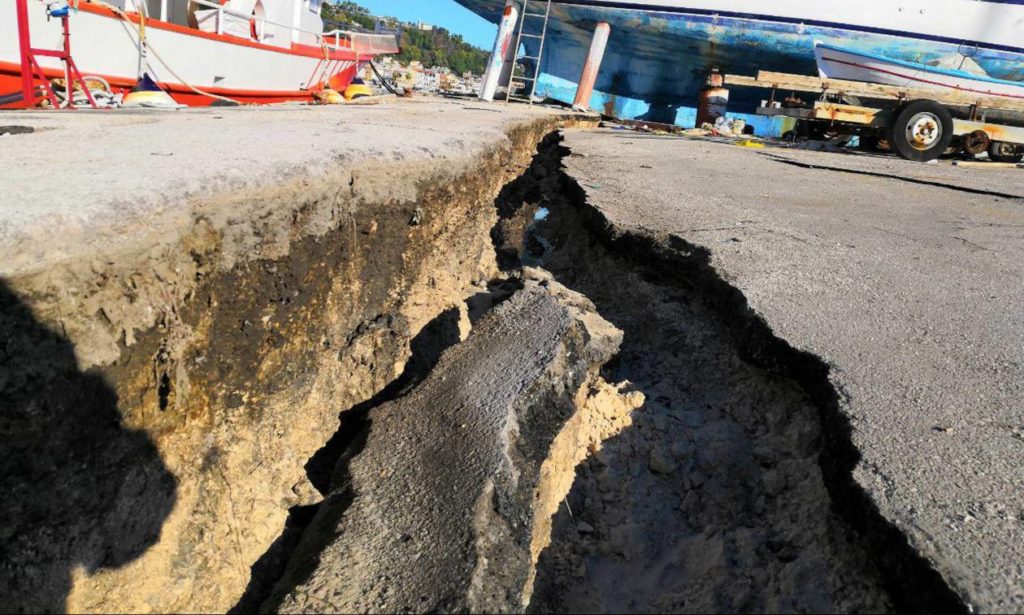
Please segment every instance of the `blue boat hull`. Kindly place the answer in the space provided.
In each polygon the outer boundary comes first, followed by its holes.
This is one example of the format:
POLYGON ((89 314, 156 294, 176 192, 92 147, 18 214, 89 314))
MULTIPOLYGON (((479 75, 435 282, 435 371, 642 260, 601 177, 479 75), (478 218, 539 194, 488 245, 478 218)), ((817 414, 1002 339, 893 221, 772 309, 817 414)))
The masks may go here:
MULTIPOLYGON (((966 48, 956 43, 827 26, 761 19, 751 16, 727 16, 554 4, 536 94, 572 103, 595 24, 601 20, 610 23, 612 32, 590 106, 613 117, 694 126, 698 93, 710 68, 717 66, 727 73, 755 75, 759 69, 812 75, 818 73, 814 57, 814 41, 921 63, 965 51, 993 77, 1015 81, 1024 80, 1024 53, 1006 49, 966 48)), ((764 93, 748 89, 732 91, 729 114, 743 115, 759 134, 774 135, 787 128, 777 122, 751 115, 764 93)), ((488 19, 495 20, 503 3, 496 0, 457 0, 488 19)), ((524 38, 529 55, 536 55, 536 41, 524 38)))

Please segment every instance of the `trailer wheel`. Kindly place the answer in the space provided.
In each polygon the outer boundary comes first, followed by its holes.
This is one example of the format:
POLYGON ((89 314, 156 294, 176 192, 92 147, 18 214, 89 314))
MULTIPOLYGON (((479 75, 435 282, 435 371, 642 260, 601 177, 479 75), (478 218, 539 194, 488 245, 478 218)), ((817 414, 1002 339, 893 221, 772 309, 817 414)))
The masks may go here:
POLYGON ((953 120, 949 111, 939 103, 929 100, 914 100, 903 106, 899 111, 894 122, 889 128, 889 142, 893 149, 902 157, 909 160, 924 162, 936 159, 944 153, 953 140, 953 120))
POLYGON ((968 154, 977 155, 987 151, 992 144, 990 139, 987 133, 981 130, 976 130, 964 136, 962 140, 962 150, 968 154))
POLYGON ((1018 163, 1024 160, 1024 148, 1010 143, 1002 142, 992 142, 989 146, 988 150, 989 158, 993 161, 1007 163, 1018 163))

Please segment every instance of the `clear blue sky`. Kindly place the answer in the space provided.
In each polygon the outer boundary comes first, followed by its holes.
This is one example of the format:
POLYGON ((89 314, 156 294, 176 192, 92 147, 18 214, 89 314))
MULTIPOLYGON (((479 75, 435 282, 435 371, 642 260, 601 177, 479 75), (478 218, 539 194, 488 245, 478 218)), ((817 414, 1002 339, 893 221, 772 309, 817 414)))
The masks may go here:
POLYGON ((434 25, 443 27, 453 33, 461 34, 467 42, 487 50, 492 47, 496 33, 496 26, 488 22, 452 0, 354 0, 355 3, 365 7, 378 16, 393 16, 403 21, 416 22, 422 21, 434 25))

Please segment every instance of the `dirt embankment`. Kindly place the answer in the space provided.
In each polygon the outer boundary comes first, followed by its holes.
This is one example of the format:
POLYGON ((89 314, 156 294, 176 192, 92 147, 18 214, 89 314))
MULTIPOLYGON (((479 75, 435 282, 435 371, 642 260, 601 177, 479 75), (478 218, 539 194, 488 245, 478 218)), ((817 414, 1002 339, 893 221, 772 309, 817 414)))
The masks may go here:
POLYGON ((498 218, 491 204, 500 187, 522 172, 542 137, 558 123, 555 117, 522 124, 484 156, 461 169, 385 162, 256 194, 237 194, 199 206, 185 230, 138 253, 104 255, 89 263, 74 262, 6 281, 0 289, 0 400, 4 409, 0 455, 4 527, 1 597, 14 610, 131 611, 227 610, 237 603, 250 583, 253 565, 272 557, 290 508, 313 505, 322 498, 304 466, 338 430, 339 413, 372 398, 405 371, 412 339, 441 314, 454 310, 463 332, 469 325, 464 300, 482 292, 499 273, 489 235, 498 218))

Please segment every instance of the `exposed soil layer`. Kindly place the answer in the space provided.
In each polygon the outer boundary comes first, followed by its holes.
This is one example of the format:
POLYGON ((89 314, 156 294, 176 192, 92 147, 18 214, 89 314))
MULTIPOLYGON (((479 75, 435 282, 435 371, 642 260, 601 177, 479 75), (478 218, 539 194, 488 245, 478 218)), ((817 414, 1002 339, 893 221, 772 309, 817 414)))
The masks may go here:
POLYGON ((832 513, 818 458, 823 443, 817 410, 795 382, 744 361, 721 322, 693 290, 664 283, 608 253, 584 233, 572 209, 561 207, 539 229, 556 247, 544 260, 558 279, 593 299, 604 316, 625 332, 622 352, 606 377, 615 382, 626 380, 649 401, 635 413, 632 427, 604 443, 602 450, 581 464, 566 507, 559 511, 551 547, 539 559, 533 610, 551 612, 878 612, 892 609, 875 570, 852 532, 832 513))
MULTIPOLYGON (((875 612, 936 607, 957 611, 958 602, 923 562, 900 550, 880 557, 875 545, 894 536, 874 533, 833 498, 849 489, 850 477, 834 473, 843 434, 829 430, 827 412, 793 373, 785 355, 764 342, 753 317, 723 308, 735 299, 709 271, 672 267, 688 256, 682 246, 637 239, 630 245, 601 226, 600 216, 579 199, 580 192, 558 167, 565 152, 554 135, 546 140, 529 170, 501 190, 495 205, 501 219, 490 232, 501 267, 514 276, 524 262, 542 262, 559 283, 585 296, 623 335, 620 353, 603 367, 603 381, 613 382, 619 413, 603 413, 601 427, 589 426, 551 443, 536 490, 539 503, 516 527, 530 530, 529 559, 535 563, 520 591, 524 539, 501 552, 507 566, 493 578, 488 611, 574 612, 722 611, 875 612), (902 590, 907 587, 932 587, 934 594, 924 598, 902 590), (844 487, 830 489, 827 482, 839 480, 844 487)), ((422 480, 434 487, 406 487, 406 495, 389 499, 390 485, 374 484, 373 477, 392 477, 383 458, 407 445, 402 434, 382 425, 388 436, 373 437, 371 427, 343 453, 335 470, 331 507, 321 510, 292 559, 278 598, 263 604, 265 610, 453 611, 480 607, 469 590, 481 562, 490 561, 475 535, 429 521, 462 491, 437 484, 446 473, 438 467, 422 480), (395 528, 402 525, 435 529, 416 537, 395 528), (393 560, 414 561, 413 571, 385 565, 393 560), (439 568, 450 574, 430 580, 439 568)), ((438 386, 425 384, 425 392, 416 387, 365 410, 367 416, 393 417, 438 386)), ((444 446, 445 467, 473 468, 485 454, 460 439, 444 446)), ((562 399, 547 405, 553 414, 584 416, 586 404, 562 399)), ((470 348, 456 345, 443 371, 449 377, 470 348)), ((508 506, 475 507, 477 516, 507 518, 508 506)), ((473 369, 462 366, 465 378, 477 382, 473 369)), ((591 385, 588 395, 597 400, 600 386, 591 385)), ((441 515, 456 527, 457 514, 441 515)))
POLYGON ((355 176, 346 171, 311 180, 307 176, 269 192, 232 195, 236 201, 202 209, 178 234, 139 253, 65 264, 10 280, 0 291, 0 380, 2 492, 0 515, 5 519, 0 598, 14 611, 226 611, 261 587, 252 574, 271 567, 290 511, 292 528, 321 500, 319 474, 304 467, 338 430, 340 413, 384 394, 399 375, 423 370, 424 355, 410 345, 431 336, 427 324, 454 313, 460 335, 468 329, 467 299, 492 292, 487 283, 499 274, 489 233, 498 218, 490 205, 500 187, 523 172, 541 139, 564 118, 549 116, 514 124, 506 136, 463 169, 399 162, 370 165, 355 176), (394 184, 397 172, 414 184, 394 184))

